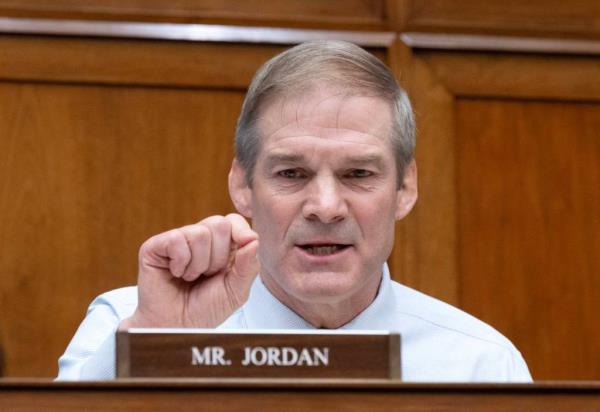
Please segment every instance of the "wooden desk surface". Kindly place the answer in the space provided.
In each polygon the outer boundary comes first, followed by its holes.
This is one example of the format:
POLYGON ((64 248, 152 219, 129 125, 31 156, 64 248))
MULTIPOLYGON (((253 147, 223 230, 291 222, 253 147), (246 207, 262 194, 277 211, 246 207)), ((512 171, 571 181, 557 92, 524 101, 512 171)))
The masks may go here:
POLYGON ((263 379, 241 380, 237 379, 151 380, 132 379, 106 382, 54 382, 38 379, 0 379, 0 411, 76 410, 97 411, 101 410, 122 411, 194 411, 199 410, 222 411, 329 411, 333 410, 362 411, 384 410, 397 411, 539 411, 547 412, 562 411, 577 412, 600 411, 600 382, 543 382, 532 384, 409 384, 378 380, 311 380, 289 379, 283 380, 263 379))

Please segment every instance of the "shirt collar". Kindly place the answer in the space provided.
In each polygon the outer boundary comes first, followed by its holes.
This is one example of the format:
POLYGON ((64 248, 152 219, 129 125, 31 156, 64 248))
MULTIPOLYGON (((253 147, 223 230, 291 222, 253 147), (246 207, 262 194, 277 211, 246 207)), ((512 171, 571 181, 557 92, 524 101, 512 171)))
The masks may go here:
MULTIPOLYGON (((316 329, 314 327, 272 295, 263 283, 258 275, 251 288, 248 300, 242 308, 243 315, 246 325, 249 329, 316 329)), ((388 266, 384 263, 382 278, 376 298, 369 306, 349 322, 340 328, 353 330, 364 329, 386 329, 390 323, 388 322, 394 303, 391 281, 388 266)))

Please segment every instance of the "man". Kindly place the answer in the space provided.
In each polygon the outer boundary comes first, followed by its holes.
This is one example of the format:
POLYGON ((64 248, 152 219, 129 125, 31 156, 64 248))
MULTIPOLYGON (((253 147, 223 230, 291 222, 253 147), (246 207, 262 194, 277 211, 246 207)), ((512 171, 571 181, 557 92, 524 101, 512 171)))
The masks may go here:
POLYGON ((162 233, 147 240, 140 249, 138 286, 109 292, 96 299, 60 362, 59 379, 108 379, 114 377, 114 334, 117 328, 142 327, 173 327, 289 329, 337 328, 394 330, 402 334, 402 375, 406 381, 527 381, 531 379, 522 357, 509 341, 492 328, 454 308, 390 280, 385 262, 391 252, 394 238, 394 222, 406 216, 417 200, 417 176, 414 158, 414 121, 408 98, 386 66, 359 47, 345 42, 324 41, 301 44, 273 58, 259 70, 249 89, 238 123, 235 158, 229 175, 229 191, 238 214, 209 217, 195 224, 162 233), (251 228, 244 218, 253 219, 251 228))

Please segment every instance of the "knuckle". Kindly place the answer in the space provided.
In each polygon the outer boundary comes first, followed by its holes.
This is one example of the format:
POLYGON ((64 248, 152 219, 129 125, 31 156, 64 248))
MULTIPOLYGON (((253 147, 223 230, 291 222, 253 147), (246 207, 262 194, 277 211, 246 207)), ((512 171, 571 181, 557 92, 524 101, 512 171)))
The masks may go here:
POLYGON ((207 226, 203 225, 198 225, 195 229, 195 237, 199 240, 201 241, 206 239, 210 237, 210 230, 207 226))
POLYGON ((139 250, 139 255, 142 256, 151 253, 160 247, 161 242, 165 239, 164 237, 164 233, 152 236, 143 242, 139 250))
POLYGON ((231 225, 224 217, 222 220, 216 221, 214 225, 214 229, 217 233, 221 235, 225 235, 229 233, 231 226, 231 225))
POLYGON ((221 215, 212 215, 202 220, 200 223, 208 226, 212 226, 213 225, 217 222, 224 219, 225 218, 221 215))
POLYGON ((221 238, 226 236, 228 237, 231 230, 231 224, 225 217, 221 216, 213 216, 202 225, 210 231, 212 235, 221 238))
POLYGON ((247 225, 247 222, 245 218, 244 219, 241 215, 234 213, 230 213, 232 214, 228 214, 225 218, 233 225, 247 225))
POLYGON ((157 240, 159 237, 162 238, 166 241, 166 243, 170 244, 181 240, 182 237, 184 237, 183 233, 181 229, 173 229, 157 236, 157 240))

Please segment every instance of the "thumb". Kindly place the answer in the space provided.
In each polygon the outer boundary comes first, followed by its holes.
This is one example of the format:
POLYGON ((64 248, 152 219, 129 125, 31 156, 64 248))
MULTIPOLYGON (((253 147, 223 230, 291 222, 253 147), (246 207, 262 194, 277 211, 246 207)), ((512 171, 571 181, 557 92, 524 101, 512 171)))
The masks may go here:
POLYGON ((257 254, 259 242, 256 238, 236 251, 231 273, 229 275, 231 279, 230 286, 246 297, 250 287, 260 270, 260 265, 257 254))

